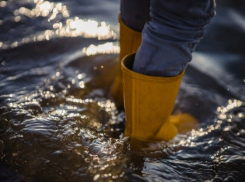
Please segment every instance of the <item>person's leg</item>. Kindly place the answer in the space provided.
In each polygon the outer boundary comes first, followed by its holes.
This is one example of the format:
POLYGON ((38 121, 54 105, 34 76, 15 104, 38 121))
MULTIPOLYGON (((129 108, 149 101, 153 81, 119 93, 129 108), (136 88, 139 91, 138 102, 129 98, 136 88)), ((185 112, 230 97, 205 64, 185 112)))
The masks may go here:
POLYGON ((120 61, 125 56, 131 53, 132 53, 136 52, 141 42, 142 33, 141 35, 141 33, 144 27, 145 23, 149 21, 150 19, 150 0, 121 0, 120 11, 119 19, 120 29, 120 61))
MULTIPOLYGON (((203 36, 205 31, 205 27, 211 20, 215 13, 215 0, 182 0, 151 0, 151 5, 150 12, 151 20, 145 26, 143 30, 142 42, 135 56, 131 55, 124 58, 122 62, 124 97, 125 104, 126 122, 125 136, 129 136, 141 140, 159 141, 163 140, 167 141, 173 138, 177 133, 176 122, 173 124, 169 118, 173 109, 179 88, 180 83, 186 67, 192 57, 191 55, 197 44, 203 36)), ((190 116, 180 115, 179 120, 181 123, 184 116, 189 124, 192 120, 190 116)))
POLYGON ((143 32, 142 31, 146 22, 150 21, 150 0, 121 0, 120 9, 122 22, 127 26, 132 29, 139 32, 143 32))
MULTIPOLYGON (((124 57, 129 54, 134 53, 137 51, 141 43, 141 32, 143 28, 145 23, 150 20, 149 12, 150 6, 150 0, 121 0, 121 4, 119 16, 120 34, 120 49, 119 60, 121 61, 123 57, 124 57)), ((118 109, 122 109, 124 104, 123 103, 123 95, 122 80, 121 76, 120 63, 118 69, 118 74, 115 79, 111 88, 111 89, 110 93, 116 104, 118 109)))
POLYGON ((156 76, 175 76, 183 71, 191 60, 192 56, 191 54, 194 50, 197 44, 203 36, 205 31, 205 27, 212 19, 215 13, 215 0, 199 0, 195 1, 191 0, 185 0, 181 1, 177 0, 151 0, 150 13, 151 19, 144 27, 141 46, 137 52, 133 68, 133 71, 147 75, 156 76))

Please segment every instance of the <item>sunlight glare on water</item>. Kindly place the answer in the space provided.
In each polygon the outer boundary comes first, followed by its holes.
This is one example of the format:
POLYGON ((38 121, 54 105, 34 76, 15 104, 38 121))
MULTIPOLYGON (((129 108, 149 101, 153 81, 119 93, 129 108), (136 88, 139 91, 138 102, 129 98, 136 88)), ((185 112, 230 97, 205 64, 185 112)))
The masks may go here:
MULTIPOLYGON (((32 10, 26 7, 21 7, 13 11, 15 23, 22 22, 22 19, 29 19, 33 21, 39 17, 43 17, 45 19, 45 24, 52 25, 52 29, 48 29, 44 31, 38 32, 33 35, 29 35, 25 36, 21 39, 18 39, 12 43, 8 40, 4 42, 0 41, 0 48, 5 49, 9 48, 9 44, 13 48, 24 44, 33 42, 49 40, 55 37, 76 37, 81 36, 87 38, 97 38, 98 40, 111 39, 116 39, 116 34, 110 27, 106 22, 98 22, 95 20, 84 20, 78 17, 70 18, 69 12, 64 4, 40 0, 34 0, 35 6, 32 10), (59 20, 61 15, 65 20, 59 20)), ((6 6, 7 2, 3 1, 2 0, 1 5, 2 9, 6 6)), ((0 20, 0 25, 5 23, 8 19, 0 20)), ((44 22, 39 22, 43 24, 44 22)))
POLYGON ((83 49, 82 52, 86 54, 87 56, 99 54, 118 54, 120 50, 119 46, 112 43, 106 43, 101 45, 95 46, 96 45, 91 45, 88 47, 83 49))

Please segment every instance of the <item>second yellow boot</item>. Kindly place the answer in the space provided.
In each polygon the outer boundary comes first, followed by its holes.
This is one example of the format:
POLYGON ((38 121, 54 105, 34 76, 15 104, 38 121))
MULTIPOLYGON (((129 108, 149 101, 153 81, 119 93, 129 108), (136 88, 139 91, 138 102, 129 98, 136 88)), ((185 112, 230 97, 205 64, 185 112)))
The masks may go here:
MULTIPOLYGON (((119 17, 120 35, 120 49, 119 60, 121 63, 122 58, 129 54, 134 53, 136 52, 141 43, 141 32, 136 31, 128 27, 123 23, 119 13, 119 17)), ((122 78, 120 66, 122 64, 119 64, 118 67, 118 74, 115 79, 111 88, 111 92, 110 90, 111 95, 115 101, 118 108, 121 109, 123 108, 123 93, 122 78)))

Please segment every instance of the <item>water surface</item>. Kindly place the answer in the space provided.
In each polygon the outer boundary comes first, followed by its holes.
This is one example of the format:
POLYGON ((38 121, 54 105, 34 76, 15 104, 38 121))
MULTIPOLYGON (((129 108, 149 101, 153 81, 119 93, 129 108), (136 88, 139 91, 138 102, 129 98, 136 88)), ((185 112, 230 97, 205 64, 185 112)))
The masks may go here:
POLYGON ((245 176, 245 86, 245 51, 244 2, 240 0, 230 2, 217 0, 218 8, 217 15, 207 31, 205 38, 198 47, 184 77, 176 103, 174 113, 183 112, 191 114, 198 119, 200 128, 185 134, 180 134, 171 141, 150 144, 139 150, 135 151, 128 138, 123 137, 125 118, 124 111, 118 111, 108 92, 117 72, 118 56, 119 49, 118 42, 117 15, 119 7, 119 0, 85 0, 81 1, 71 0, 58 1, 26 0, 0 1, 0 158, 1 164, 0 181, 149 181, 242 181, 245 176), (10 172, 10 176, 3 175, 10 172), (16 176, 14 180, 12 174, 16 176))

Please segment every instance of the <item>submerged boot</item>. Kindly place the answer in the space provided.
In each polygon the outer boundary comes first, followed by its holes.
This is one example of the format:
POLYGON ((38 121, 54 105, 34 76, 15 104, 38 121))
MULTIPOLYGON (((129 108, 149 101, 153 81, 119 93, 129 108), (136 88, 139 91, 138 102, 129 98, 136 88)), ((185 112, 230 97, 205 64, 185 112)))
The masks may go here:
MULTIPOLYGON (((121 66, 122 66, 123 81, 124 95, 125 106, 126 120, 126 126, 125 130, 124 135, 136 139, 146 141, 166 141, 170 140, 177 135, 178 131, 175 125, 171 122, 171 118, 174 119, 175 124, 179 124, 178 120, 183 116, 188 120, 190 118, 192 125, 197 123, 195 119, 189 115, 184 114, 176 116, 171 116, 172 111, 175 103, 182 77, 184 74, 184 72, 174 77, 161 77, 149 76, 137 73, 132 71, 132 67, 134 60, 135 54, 131 54, 123 59, 121 66)), ((184 121, 188 124, 188 122, 184 121)))
POLYGON ((120 35, 120 52, 119 59, 120 63, 118 66, 118 74, 115 79, 112 86, 111 91, 111 95, 115 101, 118 108, 121 109, 123 108, 123 91, 121 70, 120 67, 122 58, 129 54, 134 53, 136 52, 141 43, 141 32, 135 31, 128 27, 123 23, 119 14, 120 35))

